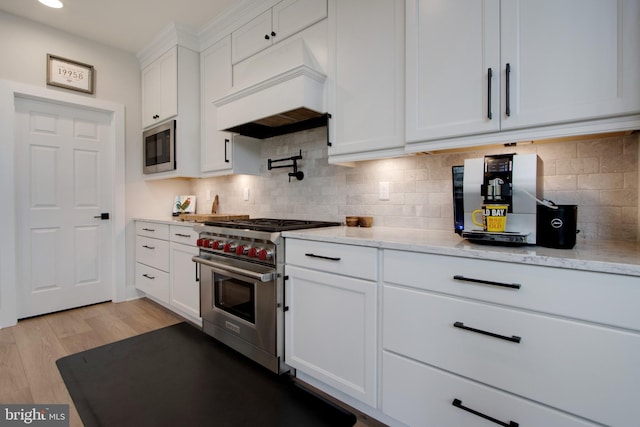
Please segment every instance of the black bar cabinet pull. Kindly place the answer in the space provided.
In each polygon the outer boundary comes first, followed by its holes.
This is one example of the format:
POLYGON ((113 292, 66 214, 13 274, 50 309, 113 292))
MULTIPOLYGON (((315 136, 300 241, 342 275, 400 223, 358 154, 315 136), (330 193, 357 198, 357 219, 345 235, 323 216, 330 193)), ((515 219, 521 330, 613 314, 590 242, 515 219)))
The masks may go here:
POLYGON ((329 113, 326 114, 327 123, 326 127, 327 133, 327 146, 331 147, 332 145, 332 143, 330 139, 330 120, 332 119, 332 115, 329 113))
POLYGON ((153 250, 156 248, 151 246, 145 245, 141 246, 147 249, 153 250))
POLYGON ((492 68, 488 68, 488 99, 487 104, 488 110, 488 114, 487 116, 489 120, 492 120, 491 103, 491 98, 492 72, 492 68))
POLYGON ((195 281, 198 282, 200 281, 199 272, 198 270, 199 264, 194 262, 195 266, 195 281))
POLYGON ((321 255, 317 255, 312 253, 305 253, 305 256, 310 257, 317 258, 334 261, 339 261, 342 259, 339 257, 330 257, 321 255))
POLYGON ((224 142, 224 159, 225 163, 229 163, 230 161, 228 158, 228 145, 230 142, 230 140, 229 139, 225 139, 224 142))
POLYGON ((145 228, 144 228, 141 230, 151 232, 155 232, 155 229, 145 228))
POLYGON ((506 105, 505 112, 507 117, 511 116, 510 115, 510 78, 511 68, 509 63, 507 63, 506 66, 506 105))
POLYGON ((149 279, 154 280, 155 278, 154 276, 146 275, 148 274, 143 274, 143 277, 145 277, 149 279))
POLYGON ((508 427, 519 427, 519 423, 512 421, 506 423, 482 413, 469 408, 462 405, 462 401, 456 398, 452 401, 452 405, 480 417, 493 422, 501 426, 508 427))
POLYGON ((189 238, 192 236, 190 234, 174 233, 175 236, 189 238))
POLYGON ((521 343, 521 337, 515 336, 510 337, 494 333, 487 331, 466 326, 461 322, 456 321, 453 325, 454 327, 473 332, 493 337, 497 338, 516 343, 521 343))
POLYGON ((463 281, 474 283, 484 284, 488 285, 508 288, 515 289, 520 289, 521 285, 516 283, 508 284, 510 283, 502 283, 493 281, 489 281, 480 279, 468 278, 464 276, 460 275, 454 275, 453 278, 454 280, 463 281))

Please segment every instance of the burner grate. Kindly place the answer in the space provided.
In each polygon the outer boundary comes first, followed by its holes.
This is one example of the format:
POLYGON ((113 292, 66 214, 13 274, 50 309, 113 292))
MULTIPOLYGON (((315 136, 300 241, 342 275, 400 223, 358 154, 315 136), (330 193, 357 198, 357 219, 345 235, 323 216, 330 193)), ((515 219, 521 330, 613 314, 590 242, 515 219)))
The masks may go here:
POLYGON ((205 222, 205 225, 215 226, 236 229, 243 229, 259 231, 276 232, 291 230, 338 226, 342 224, 336 222, 299 220, 291 219, 259 218, 254 219, 242 219, 223 221, 205 222))

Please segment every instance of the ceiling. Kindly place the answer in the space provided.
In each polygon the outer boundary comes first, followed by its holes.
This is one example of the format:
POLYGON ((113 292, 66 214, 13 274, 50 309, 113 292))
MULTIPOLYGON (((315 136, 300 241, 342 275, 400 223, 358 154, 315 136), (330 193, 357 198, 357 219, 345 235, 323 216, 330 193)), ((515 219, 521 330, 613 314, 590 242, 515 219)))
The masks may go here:
POLYGON ((238 2, 233 0, 63 0, 64 8, 54 9, 42 5, 36 0, 0 0, 0 10, 32 20, 73 34, 78 36, 131 52, 136 53, 153 41, 156 36, 171 23, 185 26, 197 32, 217 17, 225 12, 238 2))

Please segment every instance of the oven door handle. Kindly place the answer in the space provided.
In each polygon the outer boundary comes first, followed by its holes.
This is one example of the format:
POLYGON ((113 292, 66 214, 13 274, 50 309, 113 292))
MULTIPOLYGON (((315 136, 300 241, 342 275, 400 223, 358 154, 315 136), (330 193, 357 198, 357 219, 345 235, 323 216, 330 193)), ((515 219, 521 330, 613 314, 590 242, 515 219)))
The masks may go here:
POLYGON ((233 266, 223 263, 213 261, 197 256, 192 257, 192 261, 211 267, 249 277, 253 279, 258 280, 262 282, 271 282, 274 278, 275 272, 264 273, 260 273, 233 266))

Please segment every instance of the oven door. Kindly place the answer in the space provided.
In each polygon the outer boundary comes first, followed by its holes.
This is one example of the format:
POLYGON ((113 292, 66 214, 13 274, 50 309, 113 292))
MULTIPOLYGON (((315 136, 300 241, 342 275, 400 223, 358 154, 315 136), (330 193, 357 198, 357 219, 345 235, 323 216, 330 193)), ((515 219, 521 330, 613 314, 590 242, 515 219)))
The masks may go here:
POLYGON ((200 306, 204 331, 233 347, 229 341, 240 339, 249 345, 271 354, 276 354, 276 319, 277 307, 275 269, 259 265, 212 255, 201 255, 192 259, 200 265, 200 306))

